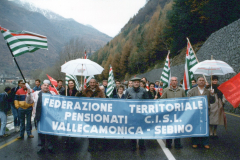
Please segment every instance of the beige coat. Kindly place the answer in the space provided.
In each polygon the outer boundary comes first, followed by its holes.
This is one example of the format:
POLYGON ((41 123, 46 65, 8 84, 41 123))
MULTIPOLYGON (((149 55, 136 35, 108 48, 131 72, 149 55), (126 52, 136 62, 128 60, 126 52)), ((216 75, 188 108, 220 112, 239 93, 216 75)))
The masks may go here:
MULTIPOLYGON (((210 91, 207 89, 205 87, 202 95, 207 95, 208 101, 208 106, 210 109, 210 104, 213 104, 215 101, 215 97, 210 95, 210 91)), ((199 92, 198 87, 196 87, 192 88, 188 93, 187 96, 190 97, 199 96, 199 92)))
POLYGON ((182 88, 178 87, 175 91, 171 88, 169 86, 167 89, 166 87, 163 91, 163 95, 162 93, 161 99, 171 98, 186 97, 185 92, 182 88))
POLYGON ((215 103, 211 104, 210 105, 210 112, 209 121, 210 125, 224 125, 224 115, 223 104, 220 98, 219 99, 216 93, 215 96, 215 103))

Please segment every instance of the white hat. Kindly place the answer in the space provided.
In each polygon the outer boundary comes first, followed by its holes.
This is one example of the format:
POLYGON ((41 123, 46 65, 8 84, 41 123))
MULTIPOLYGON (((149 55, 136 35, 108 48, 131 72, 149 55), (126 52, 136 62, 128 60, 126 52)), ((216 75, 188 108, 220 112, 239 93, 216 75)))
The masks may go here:
POLYGON ((49 80, 45 80, 44 79, 43 84, 48 83, 46 84, 50 84, 50 81, 49 80))

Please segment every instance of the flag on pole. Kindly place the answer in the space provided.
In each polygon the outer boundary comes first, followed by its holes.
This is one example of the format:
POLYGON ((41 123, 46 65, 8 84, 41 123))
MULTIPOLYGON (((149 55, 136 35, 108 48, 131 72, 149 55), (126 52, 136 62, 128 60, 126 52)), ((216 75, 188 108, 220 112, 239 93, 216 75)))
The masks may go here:
POLYGON ((57 81, 51 77, 47 74, 46 74, 52 85, 54 85, 56 88, 58 86, 57 81))
POLYGON ((171 72, 170 69, 170 62, 169 57, 170 51, 169 51, 167 56, 163 70, 161 76, 160 81, 164 82, 163 83, 163 88, 169 87, 170 85, 171 72))
MULTIPOLYGON (((91 78, 94 78, 94 76, 85 76, 84 79, 84 89, 86 89, 91 78)), ((84 59, 87 59, 87 54, 85 49, 85 54, 84 59)))
POLYGON ((80 86, 78 82, 77 77, 74 75, 66 74, 65 81, 66 81, 66 85, 68 85, 68 80, 73 79, 74 80, 76 85, 76 89, 79 90, 80 86))
POLYGON ((9 46, 10 49, 13 54, 14 57, 16 57, 23 54, 27 52, 33 52, 39 49, 48 49, 47 41, 47 37, 42 35, 31 32, 25 31, 14 31, 10 30, 0 27, 0 29, 6 42, 9 46))
POLYGON ((84 89, 86 89, 88 87, 89 83, 89 81, 93 78, 95 77, 93 76, 85 76, 84 81, 84 89))
POLYGON ((83 59, 87 59, 87 54, 85 49, 85 58, 83 59))
POLYGON ((188 40, 187 47, 186 56, 185 65, 185 69, 183 81, 183 89, 186 91, 192 88, 192 86, 191 82, 194 78, 193 73, 189 70, 198 63, 193 51, 193 50, 189 41, 188 40))
POLYGON ((115 82, 114 81, 114 77, 113 72, 111 64, 110 67, 108 81, 107 89, 106 94, 109 98, 112 98, 114 87, 115 82))

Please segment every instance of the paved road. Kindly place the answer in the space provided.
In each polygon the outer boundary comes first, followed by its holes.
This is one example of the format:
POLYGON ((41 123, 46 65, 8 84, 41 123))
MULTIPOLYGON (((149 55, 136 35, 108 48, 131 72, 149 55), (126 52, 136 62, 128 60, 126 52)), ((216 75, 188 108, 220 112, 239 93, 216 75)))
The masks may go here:
POLYGON ((223 126, 218 126, 218 133, 219 139, 215 140, 210 138, 210 149, 208 150, 203 148, 193 149, 191 147, 191 139, 189 138, 182 139, 183 149, 177 149, 173 148, 169 150, 170 149, 165 148, 165 140, 146 140, 145 143, 146 147, 146 151, 140 151, 138 150, 134 152, 130 151, 130 147, 131 145, 129 140, 100 140, 102 142, 103 149, 99 151, 92 152, 88 152, 88 139, 82 138, 75 138, 72 144, 66 145, 62 137, 56 137, 55 144, 54 146, 57 148, 55 155, 47 152, 43 155, 39 155, 36 153, 38 149, 37 144, 37 131, 33 128, 33 135, 36 136, 32 139, 28 139, 26 136, 24 140, 17 140, 18 133, 13 132, 13 130, 9 131, 10 135, 9 137, 0 139, 0 159, 14 160, 43 159, 56 159, 60 160, 69 159, 82 159, 86 160, 90 159, 97 160, 116 160, 122 159, 131 160, 131 159, 138 160, 159 160, 157 159, 165 160, 169 159, 186 160, 213 160, 240 160, 240 143, 239 139, 240 135, 240 115, 234 115, 227 113, 228 126, 228 130, 226 132, 223 126))

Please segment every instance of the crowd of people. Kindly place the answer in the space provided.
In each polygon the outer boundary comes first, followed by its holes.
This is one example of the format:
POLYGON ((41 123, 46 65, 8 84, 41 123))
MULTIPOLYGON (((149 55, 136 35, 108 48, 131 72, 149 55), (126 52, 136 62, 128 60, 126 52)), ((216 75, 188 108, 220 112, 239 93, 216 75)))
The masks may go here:
MULTIPOLYGON (((38 79, 34 81, 36 86, 32 89, 27 88, 26 83, 22 80, 18 80, 18 86, 13 88, 6 87, 4 91, 0 96, 0 110, 1 128, 0 137, 5 137, 9 136, 5 132, 7 117, 7 112, 11 110, 14 118, 14 127, 16 132, 20 132, 18 139, 24 139, 25 129, 28 138, 35 138, 32 134, 32 130, 31 117, 34 117, 35 126, 37 129, 37 124, 41 119, 42 93, 46 93, 54 95, 59 94, 65 96, 87 97, 106 98, 111 98, 106 95, 108 81, 103 79, 102 84, 98 83, 96 79, 90 79, 88 87, 84 89, 76 88, 76 82, 72 79, 68 80, 67 90, 63 85, 63 81, 58 79, 57 83, 58 85, 56 88, 52 87, 49 80, 44 80, 41 85, 41 80, 38 79), (25 127, 25 118, 27 122, 25 127)), ((217 125, 222 125, 224 120, 223 116, 223 108, 225 101, 224 96, 218 88, 218 77, 213 75, 212 90, 206 82, 204 77, 200 77, 196 80, 192 80, 192 86, 194 87, 185 94, 185 90, 181 88, 181 84, 178 84, 178 77, 171 77, 170 83, 170 87, 163 89, 163 83, 159 81, 154 82, 149 82, 145 77, 141 78, 137 77, 132 78, 130 81, 121 83, 118 79, 115 82, 115 86, 113 92, 112 98, 129 99, 161 99, 185 97, 190 97, 206 95, 208 99, 209 109, 210 138, 217 138, 217 125)), ((54 136, 38 133, 38 145, 40 148, 38 153, 45 153, 45 141, 48 141, 47 145, 49 152, 54 153, 54 136)), ((197 148, 198 146, 202 146, 207 149, 209 149, 209 137, 192 137, 192 148, 197 148)), ((101 145, 102 139, 89 138, 89 149, 90 151, 98 149, 102 147, 101 145)), ((180 138, 176 138, 174 141, 174 147, 179 149, 183 147, 180 138)), ((131 141, 131 148, 133 152, 137 149, 137 141, 133 139, 131 141)), ((145 150, 144 140, 140 139, 138 144, 140 150, 145 150)), ((166 139, 166 148, 172 148, 172 139, 166 139)), ((67 144, 72 138, 67 138, 65 140, 67 144)))

